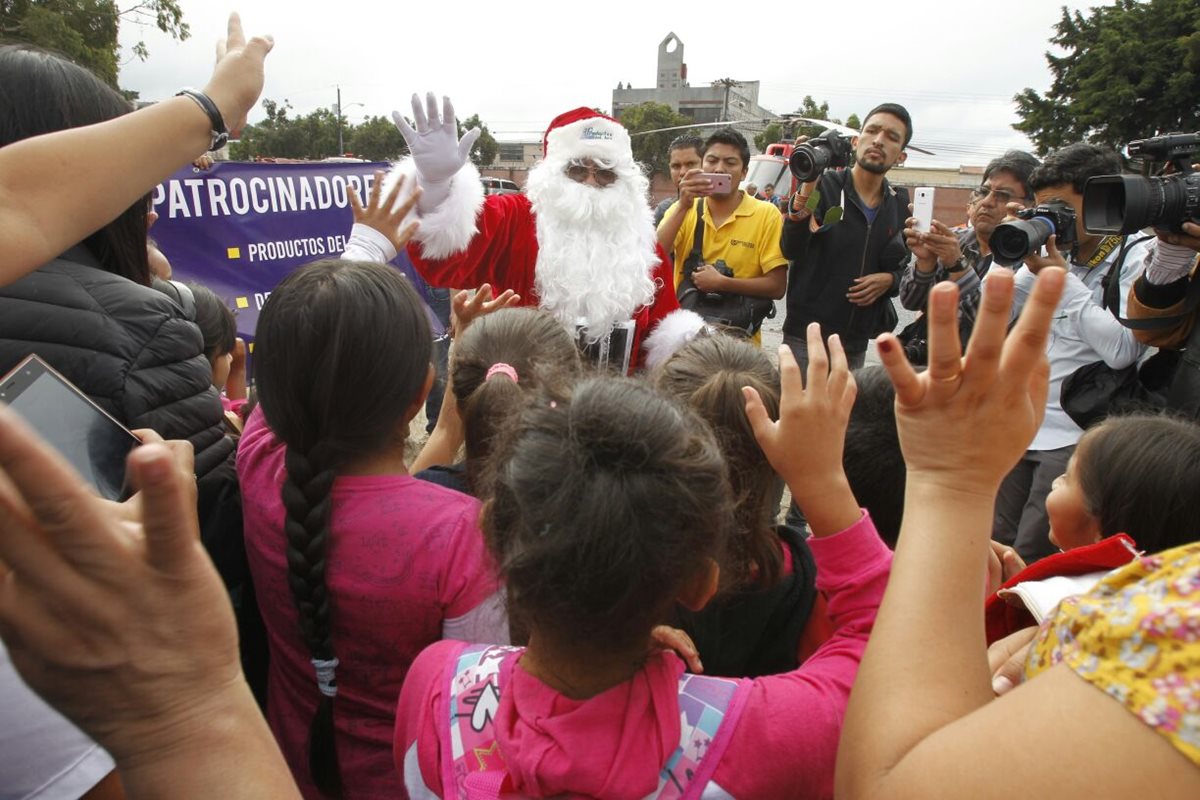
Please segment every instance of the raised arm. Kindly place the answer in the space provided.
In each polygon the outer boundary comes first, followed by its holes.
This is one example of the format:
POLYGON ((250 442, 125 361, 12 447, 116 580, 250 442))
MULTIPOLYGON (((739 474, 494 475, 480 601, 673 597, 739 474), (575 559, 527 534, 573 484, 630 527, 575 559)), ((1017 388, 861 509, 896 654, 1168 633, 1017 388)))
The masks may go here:
MULTIPOLYGON (((186 96, 173 98, 104 123, 52 133, 16 142, 0 149, 0 242, 4 242, 4 258, 0 260, 0 285, 8 284, 46 263, 113 220, 171 174, 206 152, 211 141, 211 126, 207 115, 194 100, 186 96)), ((218 62, 204 91, 220 111, 230 131, 238 131, 263 88, 263 60, 274 44, 269 37, 255 37, 246 42, 237 13, 230 16, 227 39, 218 44, 218 62)))

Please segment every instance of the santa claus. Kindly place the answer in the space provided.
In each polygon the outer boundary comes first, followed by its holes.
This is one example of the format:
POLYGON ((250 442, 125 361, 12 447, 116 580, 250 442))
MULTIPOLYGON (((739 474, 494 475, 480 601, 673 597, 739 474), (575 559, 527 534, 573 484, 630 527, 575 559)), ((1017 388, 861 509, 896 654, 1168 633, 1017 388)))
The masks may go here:
POLYGON ((587 350, 628 368, 659 363, 704 324, 698 315, 678 308, 669 260, 657 244, 648 199, 649 182, 633 157, 629 134, 616 120, 583 107, 555 117, 544 135, 544 159, 530 171, 524 194, 485 196, 479 174, 468 156, 480 130, 473 130, 458 139, 452 103, 444 97, 441 116, 432 92, 424 108, 415 94, 412 99, 414 128, 397 112, 393 116, 410 148, 411 157, 397 165, 391 177, 406 175, 406 185, 418 184, 423 192, 419 200, 420 226, 408 250, 417 270, 432 286, 470 288, 490 283, 497 293, 511 288, 525 304, 543 307, 576 333, 587 350))

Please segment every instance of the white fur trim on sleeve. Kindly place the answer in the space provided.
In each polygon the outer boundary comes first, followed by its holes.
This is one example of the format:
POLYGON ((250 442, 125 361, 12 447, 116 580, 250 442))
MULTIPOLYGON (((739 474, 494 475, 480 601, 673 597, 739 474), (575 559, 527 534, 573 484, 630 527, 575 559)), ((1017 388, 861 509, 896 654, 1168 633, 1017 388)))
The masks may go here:
POLYGON ((689 342, 702 330, 708 326, 703 318, 693 311, 680 309, 669 314, 660 321, 646 338, 644 345, 647 355, 645 363, 648 369, 654 369, 669 359, 672 355, 689 342))
MULTIPOLYGON (((420 215, 420 225, 414 237, 422 246, 422 255, 430 260, 444 259, 465 250, 477 231, 476 219, 485 199, 484 190, 478 169, 469 161, 451 178, 448 195, 431 212, 420 215)), ((384 192, 398 176, 403 176, 407 185, 415 185, 420 182, 412 159, 404 159, 396 164, 385 179, 384 192)))

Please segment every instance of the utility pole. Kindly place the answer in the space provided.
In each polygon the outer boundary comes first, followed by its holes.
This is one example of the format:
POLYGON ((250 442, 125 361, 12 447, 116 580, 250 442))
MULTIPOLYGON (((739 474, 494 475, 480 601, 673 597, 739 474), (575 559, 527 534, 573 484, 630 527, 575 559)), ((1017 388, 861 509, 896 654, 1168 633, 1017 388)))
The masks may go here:
POLYGON ((336 113, 337 119, 338 141, 338 157, 342 156, 345 151, 343 139, 342 107, 341 98, 340 85, 336 86, 337 94, 337 108, 336 113))

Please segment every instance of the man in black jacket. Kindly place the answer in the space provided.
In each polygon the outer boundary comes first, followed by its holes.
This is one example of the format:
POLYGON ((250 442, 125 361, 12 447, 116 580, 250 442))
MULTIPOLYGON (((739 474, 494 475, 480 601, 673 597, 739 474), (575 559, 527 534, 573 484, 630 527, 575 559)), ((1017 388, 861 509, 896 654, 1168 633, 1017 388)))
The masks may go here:
POLYGON ((783 235, 783 252, 790 260, 784 339, 804 370, 807 364, 805 332, 809 322, 820 322, 823 335, 839 334, 852 369, 863 365, 868 340, 894 326, 896 320, 891 298, 896 295, 909 254, 902 235, 909 202, 907 191, 892 189, 884 175, 907 158, 906 148, 912 137, 912 122, 907 110, 898 104, 884 103, 868 113, 860 135, 851 139, 856 165, 850 170, 828 170, 815 181, 805 184, 789 201, 783 235), (806 206, 814 195, 817 199, 813 211, 806 206))

